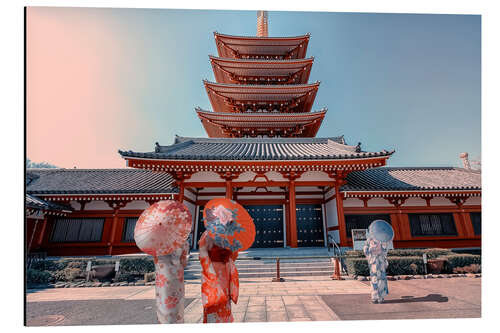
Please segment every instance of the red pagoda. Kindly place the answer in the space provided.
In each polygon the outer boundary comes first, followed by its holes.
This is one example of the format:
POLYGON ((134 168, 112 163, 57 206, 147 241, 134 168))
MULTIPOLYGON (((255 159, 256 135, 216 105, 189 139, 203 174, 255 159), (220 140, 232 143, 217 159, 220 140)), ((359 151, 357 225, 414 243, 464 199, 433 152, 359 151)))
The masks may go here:
POLYGON ((133 231, 138 217, 144 209, 156 201, 174 198, 187 206, 193 215, 192 244, 194 249, 204 228, 202 218, 204 205, 211 199, 218 197, 231 198, 244 206, 253 218, 256 226, 256 236, 253 247, 323 247, 330 238, 342 247, 352 247, 351 229, 365 229, 373 219, 383 219, 391 223, 395 231, 394 244, 395 248, 427 247, 476 248, 481 246, 481 172, 472 170, 464 161, 464 168, 444 167, 383 167, 394 151, 366 152, 359 145, 348 145, 343 136, 317 138, 316 135, 327 111, 325 107, 313 112, 313 105, 320 83, 309 83, 309 77, 314 59, 306 57, 309 35, 293 37, 268 37, 268 13, 260 11, 258 15, 257 36, 235 36, 213 33, 219 56, 209 56, 216 82, 202 81, 213 110, 194 109, 209 138, 176 137, 171 145, 156 144, 152 152, 119 151, 129 169, 29 169, 27 173, 27 202, 31 203, 27 212, 27 237, 31 251, 39 251, 54 255, 83 255, 118 254, 139 252, 133 240, 133 231))

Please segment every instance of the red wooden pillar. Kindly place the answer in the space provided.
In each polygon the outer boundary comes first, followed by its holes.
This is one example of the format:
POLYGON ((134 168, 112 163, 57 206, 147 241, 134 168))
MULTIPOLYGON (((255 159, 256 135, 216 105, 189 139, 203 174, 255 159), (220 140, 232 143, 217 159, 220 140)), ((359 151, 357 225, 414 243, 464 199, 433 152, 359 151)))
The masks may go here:
POLYGON ((335 197, 337 209, 337 214, 339 230, 340 244, 340 246, 348 246, 347 242, 346 229, 344 212, 343 201, 343 197, 341 192, 340 191, 340 182, 336 182, 335 187, 335 197))
POLYGON ((119 209, 125 207, 128 202, 129 201, 107 201, 108 205, 113 209, 113 215, 112 226, 109 241, 107 245, 108 245, 108 255, 112 255, 113 247, 116 237, 116 233, 118 225, 118 213, 119 209))
POLYGON ((41 247, 44 239, 45 234, 48 221, 48 219, 47 215, 45 215, 42 224, 41 229, 37 243, 38 247, 41 247))
POLYGON ((290 240, 290 247, 294 248, 298 248, 297 234, 296 211, 296 205, 295 184, 295 180, 292 178, 289 183, 289 211, 290 221, 289 226, 290 226, 289 230, 290 240))
POLYGON ((226 182, 226 194, 225 198, 230 199, 234 198, 233 197, 233 191, 232 184, 231 180, 227 179, 226 182))
POLYGON ((467 238, 474 237, 475 235, 473 227, 472 222, 470 215, 470 213, 467 213, 462 210, 462 211, 460 214, 464 223, 464 227, 466 235, 467 238))
POLYGON ((182 203, 183 203, 184 199, 184 192, 185 186, 183 181, 181 181, 183 180, 179 181, 179 188, 178 201, 182 203))

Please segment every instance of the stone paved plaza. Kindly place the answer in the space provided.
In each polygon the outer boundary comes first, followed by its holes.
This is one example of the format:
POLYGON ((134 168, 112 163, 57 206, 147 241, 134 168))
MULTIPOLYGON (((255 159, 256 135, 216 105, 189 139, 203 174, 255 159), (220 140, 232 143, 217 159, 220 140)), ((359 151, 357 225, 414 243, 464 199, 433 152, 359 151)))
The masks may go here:
MULTIPOLYGON (((452 278, 425 280, 407 280, 389 281, 390 293, 385 304, 371 304, 369 294, 370 288, 368 282, 353 280, 333 281, 327 277, 310 277, 305 278, 290 278, 283 282, 271 282, 267 279, 242 279, 240 286, 240 296, 238 304, 233 305, 233 314, 236 322, 307 321, 357 320, 368 319, 456 318, 476 318, 481 316, 481 278, 452 278)), ((27 296, 26 316, 28 325, 151 324, 155 323, 154 286, 135 286, 130 287, 80 288, 55 288, 40 290, 29 290, 27 296)), ((202 310, 199 281, 188 281, 186 287, 185 323, 199 323, 202 319, 202 310)))

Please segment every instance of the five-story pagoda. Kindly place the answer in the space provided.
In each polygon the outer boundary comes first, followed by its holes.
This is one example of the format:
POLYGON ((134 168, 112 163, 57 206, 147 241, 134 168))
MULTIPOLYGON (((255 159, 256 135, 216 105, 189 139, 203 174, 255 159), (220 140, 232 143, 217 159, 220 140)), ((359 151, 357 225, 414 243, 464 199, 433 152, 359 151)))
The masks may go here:
POLYGON ((245 206, 253 216, 257 231, 255 246, 262 247, 291 246, 324 246, 328 233, 343 246, 347 246, 342 194, 339 190, 349 172, 385 165, 392 151, 364 152, 360 146, 347 146, 343 137, 315 138, 326 112, 326 108, 311 112, 320 82, 308 83, 313 58, 305 58, 310 34, 294 37, 268 37, 267 13, 261 10, 258 14, 257 37, 237 36, 214 33, 218 56, 209 56, 216 82, 203 81, 213 112, 195 108, 209 138, 196 138, 176 137, 173 145, 163 146, 157 144, 153 152, 119 151, 129 167, 169 172, 176 180, 179 190, 178 200, 185 203, 193 212, 193 246, 204 228, 200 217, 203 206, 210 199, 222 196, 236 200, 245 206), (325 202, 333 200, 334 205, 327 210, 325 202))

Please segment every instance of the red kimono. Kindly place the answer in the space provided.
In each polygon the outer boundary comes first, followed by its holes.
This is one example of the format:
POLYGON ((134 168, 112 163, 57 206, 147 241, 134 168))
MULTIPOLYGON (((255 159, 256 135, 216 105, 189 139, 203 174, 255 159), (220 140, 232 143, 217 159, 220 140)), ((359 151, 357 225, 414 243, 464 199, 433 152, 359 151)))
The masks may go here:
POLYGON ((202 298, 202 302, 204 311, 203 320, 204 323, 220 323, 233 322, 233 317, 231 311, 231 300, 235 303, 237 303, 239 291, 239 284, 238 273, 234 262, 238 256, 238 252, 232 252, 229 250, 221 248, 214 244, 205 232, 202 236, 199 242, 199 257, 202 268, 201 284, 202 298))

